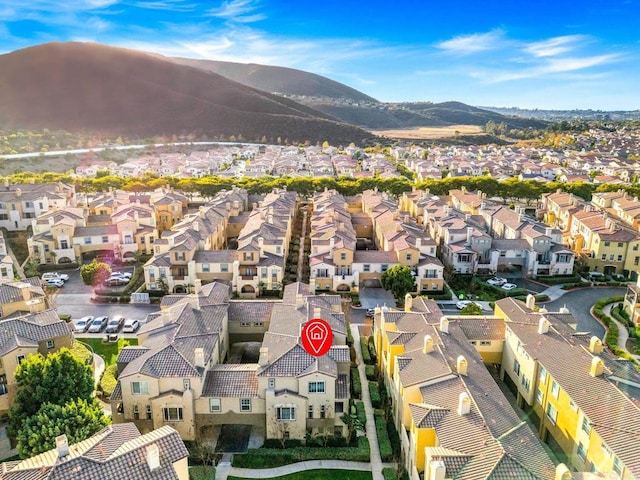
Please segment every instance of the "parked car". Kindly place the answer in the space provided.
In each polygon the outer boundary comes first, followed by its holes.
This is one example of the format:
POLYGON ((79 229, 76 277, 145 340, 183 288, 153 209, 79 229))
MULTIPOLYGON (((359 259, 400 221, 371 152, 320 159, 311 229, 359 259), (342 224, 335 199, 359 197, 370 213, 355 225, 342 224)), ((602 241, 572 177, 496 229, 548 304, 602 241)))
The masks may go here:
POLYGON ((87 316, 80 318, 76 323, 75 321, 74 330, 77 333, 83 333, 87 331, 94 319, 94 317, 92 316, 87 316))
POLYGON ((53 287, 62 288, 64 285, 64 281, 61 279, 50 278, 43 281, 44 286, 53 287))
POLYGON ((115 271, 111 273, 111 277, 117 276, 130 279, 132 278, 132 274, 129 272, 125 272, 115 271))
POLYGON ((461 300, 456 303, 456 307, 461 310, 465 308, 467 306, 471 304, 476 304, 479 308, 483 309, 483 307, 481 303, 472 301, 470 300, 461 300))
POLYGON ((519 287, 515 284, 511 283, 506 283, 502 285, 501 284, 501 288, 505 290, 510 290, 518 288, 519 287))
POLYGON ((496 286, 501 286, 506 283, 508 282, 507 279, 500 277, 493 277, 487 280, 487 282, 488 284, 496 286))
POLYGON ((366 317, 374 317, 375 313, 375 309, 367 309, 366 313, 366 317))
POLYGON ((41 276, 42 280, 57 279, 61 280, 65 282, 69 280, 69 275, 67 274, 56 272, 46 272, 41 276))
POLYGON ((94 319, 91 323, 88 329, 89 334, 90 333, 100 333, 106 326, 108 322, 108 316, 99 316, 94 319))
POLYGON ((127 319, 124 324, 123 330, 121 330, 125 333, 133 333, 137 331, 140 325, 138 320, 134 319, 127 319))
POLYGON ((123 326, 125 322, 125 318, 121 315, 116 315, 109 320, 105 329, 105 333, 117 333, 123 326))
POLYGON ((110 277, 105 281, 105 285, 112 287, 116 286, 120 286, 128 284, 130 280, 124 277, 117 276, 115 277, 110 277))

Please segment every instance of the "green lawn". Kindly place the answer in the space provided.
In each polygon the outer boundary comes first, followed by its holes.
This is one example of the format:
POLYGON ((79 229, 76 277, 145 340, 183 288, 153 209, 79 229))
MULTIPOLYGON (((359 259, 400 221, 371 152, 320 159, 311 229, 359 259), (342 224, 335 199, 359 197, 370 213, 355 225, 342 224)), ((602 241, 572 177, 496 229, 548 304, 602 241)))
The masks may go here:
POLYGON ((189 466, 189 477, 194 480, 215 480, 215 467, 209 466, 189 466))
POLYGON ((127 345, 138 345, 138 339, 125 339, 121 338, 116 342, 111 343, 107 342, 104 342, 102 338, 83 338, 76 340, 90 346, 96 354, 102 356, 105 361, 106 366, 113 365, 116 361, 119 351, 127 345))
MULTIPOLYGON (((340 478, 340 480, 372 480, 372 476, 371 472, 366 472, 346 470, 340 470, 322 469, 320 470, 310 470, 278 477, 273 477, 272 480, 331 480, 336 478, 340 478)), ((228 480, 246 480, 242 477, 228 476, 228 480)))

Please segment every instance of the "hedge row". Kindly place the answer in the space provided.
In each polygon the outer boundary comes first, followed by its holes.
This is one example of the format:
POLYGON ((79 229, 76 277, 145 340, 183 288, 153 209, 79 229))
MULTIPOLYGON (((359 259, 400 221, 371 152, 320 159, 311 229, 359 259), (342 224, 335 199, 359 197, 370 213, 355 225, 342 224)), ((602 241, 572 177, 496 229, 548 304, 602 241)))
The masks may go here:
POLYGON ((373 365, 369 365, 365 366, 366 378, 371 381, 377 381, 378 375, 377 366, 373 365))
POLYGON ((350 347, 354 345, 354 339, 352 334, 351 329, 349 324, 347 324, 346 329, 347 327, 346 344, 350 347))
POLYGON ((581 283, 581 277, 576 274, 571 275, 567 275, 545 276, 537 276, 536 280, 547 285, 557 285, 567 283, 581 283))
POLYGON ((605 305, 613 303, 617 303, 623 301, 624 297, 620 296, 618 297, 612 297, 601 299, 594 305, 593 310, 596 316, 604 323, 607 328, 607 332, 605 336, 605 342, 612 352, 618 356, 625 356, 625 351, 617 346, 619 331, 617 324, 607 315, 602 312, 605 305))
POLYGON ((233 467, 248 468, 271 468, 309 460, 324 460, 328 459, 348 461, 369 462, 370 458, 370 451, 369 444, 366 437, 358 437, 357 442, 357 446, 341 447, 306 447, 302 446, 285 449, 262 448, 254 449, 249 449, 245 455, 234 455, 233 462, 233 467))
POLYGON ((382 415, 375 415, 374 417, 376 428, 376 432, 378 439, 380 454, 382 462, 391 462, 393 459, 393 451, 390 440, 389 435, 387 431, 386 423, 387 423, 382 415))
POLYGON ((389 419, 386 423, 387 432, 390 440, 394 458, 399 459, 401 456, 401 444, 399 435, 394 423, 393 419, 389 419))
POLYGON ((373 335, 369 337, 368 338, 368 346, 369 354, 372 360, 372 363, 375 364, 377 363, 377 354, 375 346, 374 336, 373 335))
POLYGON ((356 416, 359 422, 363 429, 365 428, 367 422, 366 417, 366 413, 364 405, 365 404, 361 401, 356 401, 354 403, 356 410, 356 416))
POLYGON ((360 342, 362 353, 364 363, 368 365, 373 363, 372 362, 371 355, 370 356, 368 345, 368 341, 367 337, 360 337, 360 342))
POLYGON ((350 371, 351 377, 351 389, 352 397, 355 398, 360 399, 362 395, 362 387, 359 374, 358 369, 353 366, 350 371))
POLYGON ((371 400, 372 408, 381 408, 382 404, 382 398, 381 398, 379 386, 377 382, 372 381, 368 382, 368 386, 371 400))
POLYGON ((387 467, 383 468, 382 473, 384 480, 397 480, 397 475, 396 470, 390 467, 387 467))

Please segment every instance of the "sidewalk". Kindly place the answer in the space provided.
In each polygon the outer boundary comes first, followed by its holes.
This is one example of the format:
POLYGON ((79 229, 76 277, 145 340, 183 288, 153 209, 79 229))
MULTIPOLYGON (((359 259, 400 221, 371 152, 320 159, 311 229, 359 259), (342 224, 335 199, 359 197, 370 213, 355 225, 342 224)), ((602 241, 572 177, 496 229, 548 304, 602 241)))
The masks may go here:
POLYGON ((613 303, 611 304, 607 304, 603 309, 603 314, 609 316, 613 322, 617 325, 619 331, 618 336, 617 346, 626 352, 633 357, 636 361, 640 361, 640 355, 636 355, 632 352, 628 351, 626 346, 629 335, 627 327, 614 318, 610 311, 620 303, 613 303))

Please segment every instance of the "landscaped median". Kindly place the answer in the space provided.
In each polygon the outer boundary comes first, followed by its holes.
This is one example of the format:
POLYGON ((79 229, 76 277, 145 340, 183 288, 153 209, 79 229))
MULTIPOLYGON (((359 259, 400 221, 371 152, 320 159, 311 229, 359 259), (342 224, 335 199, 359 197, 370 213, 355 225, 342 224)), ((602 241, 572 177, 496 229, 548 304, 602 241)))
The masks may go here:
MULTIPOLYGON (((372 476, 371 472, 364 471, 346 470, 321 469, 317 470, 307 470, 282 476, 272 477, 272 480, 330 480, 335 478, 339 478, 342 480, 371 480, 372 476)), ((245 480, 245 477, 227 476, 228 480, 245 480)))
POLYGON ((595 303, 592 309, 593 315, 603 323, 607 329, 607 332, 604 339, 606 344, 613 353, 619 357, 627 359, 633 359, 626 351, 618 346, 619 329, 617 325, 610 316, 606 315, 603 311, 605 306, 610 304, 622 302, 625 298, 622 296, 618 296, 616 297, 612 297, 604 298, 595 303))

